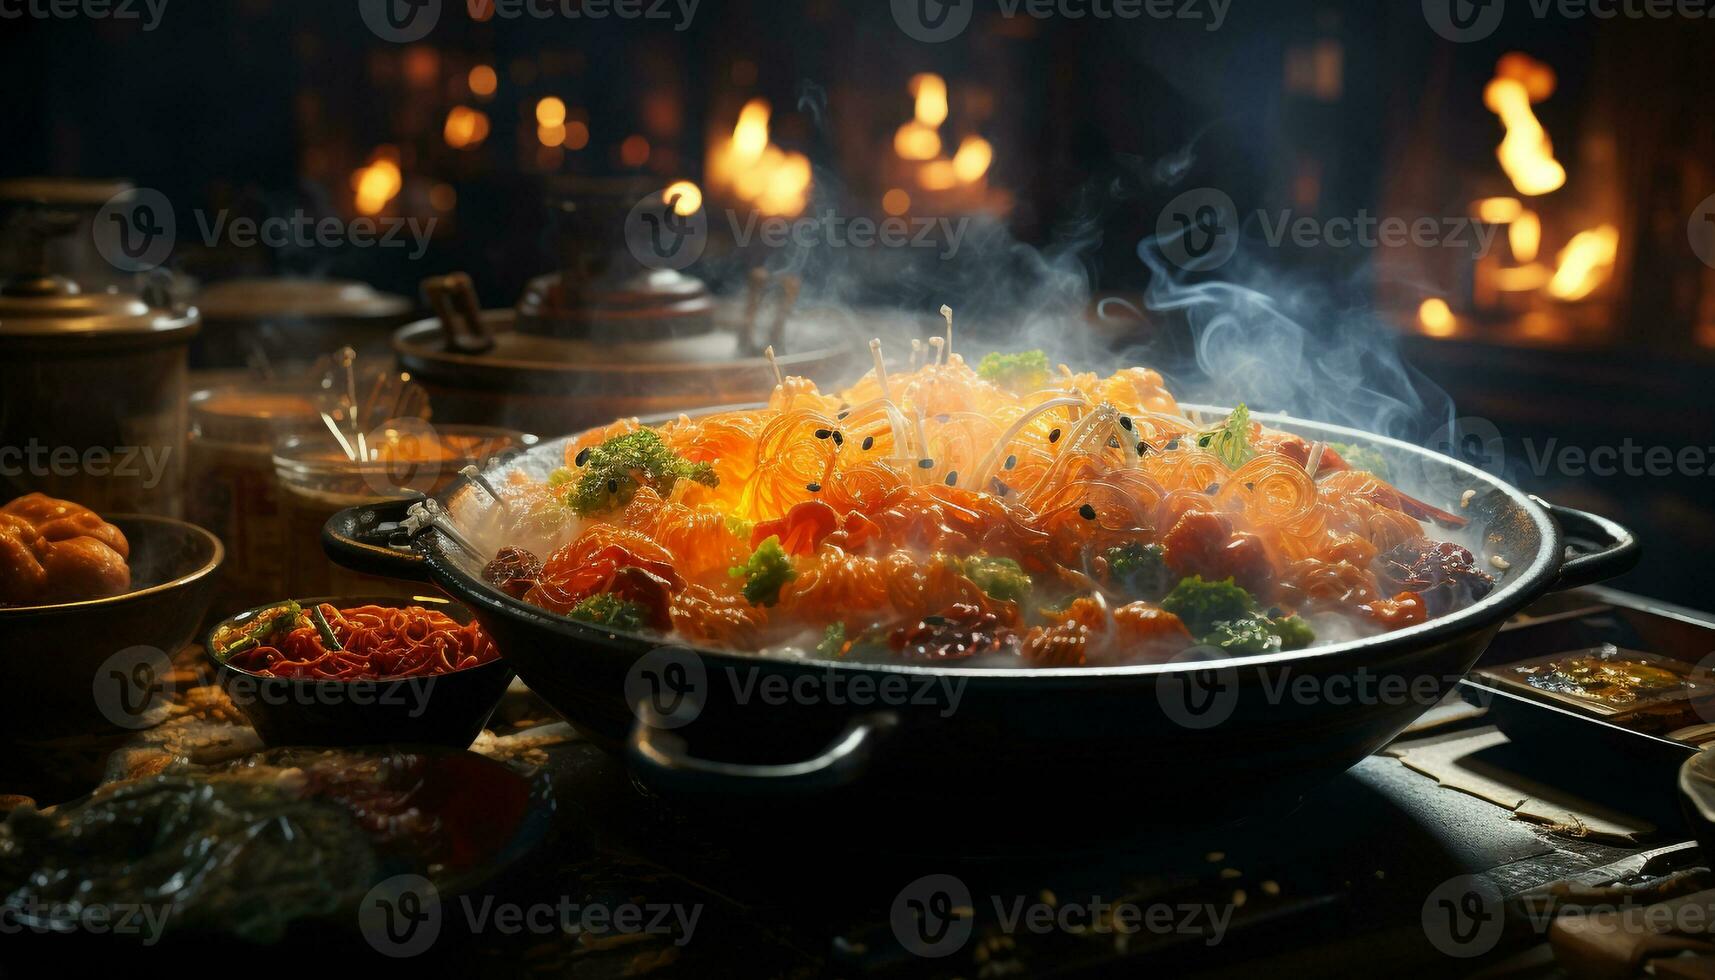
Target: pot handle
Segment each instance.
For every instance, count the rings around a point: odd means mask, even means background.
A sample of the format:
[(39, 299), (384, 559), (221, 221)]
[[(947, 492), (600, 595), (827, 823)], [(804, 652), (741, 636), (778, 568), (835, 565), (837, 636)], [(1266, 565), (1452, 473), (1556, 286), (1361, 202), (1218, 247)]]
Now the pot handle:
[(334, 514), (324, 525), (321, 537), (323, 550), (331, 560), (345, 568), (365, 574), (425, 583), (431, 579), (426, 560), (412, 548), (402, 524), (410, 507), (419, 501), (412, 499), (382, 501), (349, 508)]
[(652, 726), (646, 722), (648, 708), (640, 706), (642, 712), (628, 739), (627, 754), (633, 769), (648, 783), (680, 792), (743, 791), (766, 793), (828, 792), (854, 783), (866, 771), (876, 743), (897, 725), (897, 715), (887, 711), (856, 716), (814, 757), (795, 763), (759, 765), (708, 760), (689, 755), (684, 738), (672, 731)]
[(1558, 505), (1533, 496), (1533, 500), (1547, 510), (1577, 553), (1564, 558), (1556, 578), (1545, 591), (1563, 591), (1596, 584), (1629, 571), (1637, 564), (1640, 556), (1640, 546), (1634, 534), (1627, 528), (1605, 517)]

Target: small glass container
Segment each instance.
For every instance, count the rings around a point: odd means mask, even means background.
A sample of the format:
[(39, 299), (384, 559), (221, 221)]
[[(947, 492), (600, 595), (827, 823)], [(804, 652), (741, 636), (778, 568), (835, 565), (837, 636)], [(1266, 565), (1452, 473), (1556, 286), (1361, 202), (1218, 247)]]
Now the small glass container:
[(482, 467), (499, 455), (525, 450), (536, 442), (535, 437), (500, 428), (396, 420), (366, 437), (366, 461), (358, 462), (327, 432), (288, 438), (279, 445), (273, 458), (285, 525), (285, 595), (293, 597), (362, 594), (409, 596), (422, 590), (421, 584), (375, 577), (344, 569), (327, 558), (320, 543), (323, 526), (338, 511), (364, 503), (436, 494), (453, 481), (467, 464)]

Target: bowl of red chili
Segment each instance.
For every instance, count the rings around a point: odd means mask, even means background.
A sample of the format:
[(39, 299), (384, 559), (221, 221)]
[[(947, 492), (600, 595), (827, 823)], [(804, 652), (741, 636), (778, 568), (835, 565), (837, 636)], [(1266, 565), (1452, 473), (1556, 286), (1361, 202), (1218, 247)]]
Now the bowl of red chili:
[(218, 668), (220, 685), (268, 745), (336, 746), (399, 743), (468, 747), (482, 730), (514, 675), (468, 610), (450, 601), (426, 597), (409, 598), (346, 597), (280, 601), (242, 612), (216, 625), (207, 637), (206, 649)]

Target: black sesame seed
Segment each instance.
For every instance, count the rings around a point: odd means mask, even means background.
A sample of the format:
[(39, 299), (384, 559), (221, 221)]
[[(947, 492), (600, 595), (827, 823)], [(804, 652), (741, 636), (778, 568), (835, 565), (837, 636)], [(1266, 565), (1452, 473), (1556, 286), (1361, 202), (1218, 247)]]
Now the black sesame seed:
[(1096, 520), (1097, 512), (1093, 505), (1086, 503), (1080, 508), (1079, 513), (1085, 520), (1090, 521)]
[(996, 495), (1004, 497), (1010, 492), (1010, 487), (1000, 481), (996, 478), (993, 482)]
[(849, 411), (841, 411), (837, 416), (837, 420), (843, 421), (849, 417), (850, 413)]
[(1176, 438), (1171, 440), (1166, 444), (1165, 449), (1167, 451), (1176, 451), (1179, 447), (1179, 440)]
[(918, 466), (922, 469), (931, 469), (935, 466), (933, 459), (928, 458), (924, 458), (919, 461)]
[(1245, 486), (1247, 490), (1254, 491), (1255, 489), (1255, 482), (1246, 482)]
[(861, 447), (863, 451), (868, 451), (872, 449), (875, 441), (873, 436), (866, 437)]
[(829, 439), (832, 435), (832, 430), (823, 428), (825, 429), (818, 429), (814, 434), (818, 440), (824, 440)]
[(619, 488), (618, 479), (610, 479), (607, 484), (608, 492), (611, 493), (617, 493)]
[(833, 431), (832, 438), (836, 446), (843, 446), (844, 439), (842, 433), (838, 431)]
[(1143, 441), (1138, 441), (1136, 448), (1137, 454), (1141, 457), (1147, 454), (1150, 448), (1147, 443)]
[(1016, 455), (1009, 455), (1005, 463), (1004, 467), (1006, 470), (1010, 470), (1016, 467), (1017, 463), (1017, 459)]
[(1124, 417), (1122, 416), (1119, 421), (1123, 428), (1129, 431), (1133, 430), (1133, 420), (1129, 417)]
[(958, 475), (956, 471), (950, 471), (947, 475), (945, 481), (946, 485), (951, 486), (956, 486), (957, 483)]
[(807, 490), (812, 493), (816, 493), (820, 492), (822, 488), (819, 483), (810, 483), (805, 486)]
[(1108, 448), (1120, 448), (1120, 443), (1116, 437), (1110, 436), (1108, 442)]
[(1210, 485), (1205, 492), (1208, 495), (1214, 495), (1218, 493), (1220, 489), (1220, 483), (1216, 483)]
[(578, 454), (575, 460), (576, 467), (583, 467), (587, 462), (591, 454), (591, 449), (586, 447)]
[(1061, 436), (1061, 430), (1058, 428), (1054, 428), (1049, 435), (1049, 441), (1051, 444), (1057, 442)]

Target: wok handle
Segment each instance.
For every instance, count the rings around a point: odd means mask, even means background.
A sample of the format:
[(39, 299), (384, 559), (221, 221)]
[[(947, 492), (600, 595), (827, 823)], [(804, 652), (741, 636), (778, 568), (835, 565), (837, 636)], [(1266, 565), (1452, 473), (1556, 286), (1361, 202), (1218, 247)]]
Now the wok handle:
[(1532, 497), (1536, 502), (1547, 510), (1561, 529), (1570, 546), (1580, 550), (1563, 560), (1556, 578), (1545, 591), (1562, 591), (1596, 584), (1629, 571), (1637, 564), (1640, 556), (1640, 546), (1635, 536), (1629, 529), (1605, 517), (1551, 503), (1538, 497)]
[(852, 784), (864, 774), (876, 743), (898, 723), (893, 712), (878, 712), (854, 717), (818, 755), (800, 762), (764, 765), (724, 762), (698, 758), (688, 753), (684, 739), (674, 732), (652, 726), (640, 719), (632, 728), (626, 752), (634, 770), (648, 782), (678, 791), (701, 792), (826, 792)]
[(324, 524), (321, 539), (323, 549), (330, 559), (343, 567), (361, 573), (416, 582), (428, 582), (430, 577), (426, 560), (413, 549), (401, 525), (409, 507), (419, 501), (411, 499), (381, 501), (349, 508), (336, 513)]

